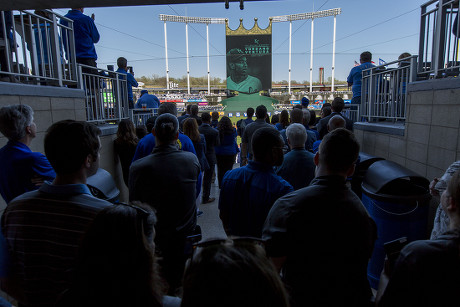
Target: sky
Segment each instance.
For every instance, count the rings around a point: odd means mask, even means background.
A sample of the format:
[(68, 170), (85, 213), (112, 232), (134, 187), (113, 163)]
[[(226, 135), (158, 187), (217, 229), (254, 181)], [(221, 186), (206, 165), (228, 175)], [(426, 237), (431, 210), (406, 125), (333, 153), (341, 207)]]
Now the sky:
[[(426, 1), (414, 0), (292, 0), (245, 2), (245, 9), (240, 11), (238, 2), (230, 2), (230, 9), (225, 9), (223, 1), (212, 4), (187, 4), (94, 8), (86, 8), (84, 13), (88, 15), (95, 14), (95, 19), (101, 38), (96, 45), (99, 67), (104, 68), (109, 64), (116, 64), (116, 59), (120, 56), (127, 57), (129, 66), (133, 66), (135, 77), (156, 75), (165, 76), (164, 24), (159, 19), (159, 14), (177, 15), (199, 17), (211, 17), (228, 18), (230, 28), (237, 29), (240, 17), (248, 30), (254, 25), (254, 17), (258, 18), (259, 27), (264, 28), (268, 26), (268, 17), (274, 16), (309, 12), (337, 8), (341, 8), (342, 12), (337, 18), (335, 79), (345, 80), (355, 61), (359, 61), (359, 54), (364, 51), (372, 52), (374, 62), (378, 63), (380, 58), (388, 62), (393, 61), (403, 52), (418, 54), (418, 45), (420, 26), (420, 6)], [(311, 21), (295, 21), (292, 25), (292, 64), (291, 79), (298, 81), (309, 80), (311, 27)], [(318, 81), (319, 67), (324, 67), (326, 78), (331, 77), (333, 29), (333, 16), (314, 20), (313, 81)], [(289, 23), (273, 23), (272, 38), (273, 51), (272, 62), (272, 81), (288, 80)], [(185, 24), (168, 22), (167, 27), (170, 77), (181, 77), (186, 75), (185, 40)], [(189, 24), (190, 75), (196, 77), (207, 76), (206, 59), (206, 26), (201, 24)], [(209, 25), (210, 45), (210, 66), (211, 76), (224, 79), (226, 75), (225, 54), (225, 24)], [(56, 9), (57, 14), (65, 14), (68, 9)]]

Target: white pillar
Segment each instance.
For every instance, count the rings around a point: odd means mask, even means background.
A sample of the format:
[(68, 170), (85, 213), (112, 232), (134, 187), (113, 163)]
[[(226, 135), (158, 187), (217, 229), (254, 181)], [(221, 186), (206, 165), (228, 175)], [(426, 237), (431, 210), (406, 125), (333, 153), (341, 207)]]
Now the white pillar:
[(207, 64), (208, 82), (208, 95), (210, 95), (210, 72), (209, 51), (209, 25), (207, 22), (206, 26), (207, 42)]
[(167, 28), (166, 21), (164, 21), (164, 26), (165, 44), (165, 51), (166, 69), (166, 87), (168, 91), (169, 89), (169, 71), (168, 56), (167, 39)]
[(190, 94), (190, 76), (189, 71), (190, 73), (189, 64), (189, 55), (188, 38), (188, 23), (185, 23), (186, 29), (186, 52), (187, 70), (187, 82), (188, 94)]
[(313, 63), (313, 52), (314, 34), (314, 18), (312, 18), (311, 29), (311, 43), (310, 60), (310, 92), (312, 92), (312, 87)]
[(291, 55), (292, 37), (292, 21), (290, 21), (289, 34), (289, 84), (289, 94), (291, 94)]
[(336, 41), (336, 15), (334, 15), (334, 20), (333, 39), (333, 45), (332, 64), (332, 78), (331, 91), (334, 92), (335, 74), (335, 59)]

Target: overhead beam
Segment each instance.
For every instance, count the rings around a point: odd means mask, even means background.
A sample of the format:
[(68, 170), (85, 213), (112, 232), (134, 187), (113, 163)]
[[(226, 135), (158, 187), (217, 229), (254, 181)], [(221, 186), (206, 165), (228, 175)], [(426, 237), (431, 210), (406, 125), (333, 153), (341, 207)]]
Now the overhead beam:
[(276, 16), (272, 16), (272, 22), (288, 22), (292, 21), (305, 20), (334, 16), (341, 14), (341, 8), (336, 8), (332, 9), (313, 12), (295, 14), (287, 15)]
[[(11, 10), (23, 10), (46, 9), (51, 9), (79, 7), (106, 7), (129, 6), (156, 5), (179, 4), (206, 3), (221, 3), (224, 7), (224, 0), (87, 0), (83, 1), (79, 0), (0, 0), (0, 11)], [(268, 1), (266, 0), (244, 0), (247, 1)], [(239, 0), (230, 0), (230, 2), (239, 2)], [(275, 0), (268, 0), (273, 1)]]

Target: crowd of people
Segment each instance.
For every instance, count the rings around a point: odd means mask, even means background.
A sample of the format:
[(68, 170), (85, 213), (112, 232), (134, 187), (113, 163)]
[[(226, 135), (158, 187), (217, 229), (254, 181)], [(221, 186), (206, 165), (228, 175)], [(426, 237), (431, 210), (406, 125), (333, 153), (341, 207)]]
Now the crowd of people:
[[(158, 114), (146, 122), (147, 134), (140, 139), (131, 120), (121, 120), (113, 147), (121, 163), (124, 181), (129, 191), (129, 202), (113, 204), (93, 196), (85, 182), (98, 170), (101, 150), (100, 129), (93, 124), (71, 120), (56, 121), (48, 128), (44, 140), (45, 155), (29, 150), (37, 130), (32, 108), (26, 105), (11, 105), (0, 108), (0, 131), (9, 141), (0, 151), (0, 193), (8, 205), (1, 218), (0, 247), (0, 276), (2, 289), (22, 306), (274, 306), (455, 306), (460, 285), (460, 162), (455, 162), (441, 179), (435, 179), (430, 186), (432, 195), (441, 195), (432, 240), (413, 242), (403, 248), (394, 266), (385, 265), (376, 302), (367, 278), (367, 268), (377, 235), (377, 227), (358, 197), (350, 188), (347, 180), (354, 172), (359, 155), (360, 146), (352, 131), (352, 122), (342, 114), (344, 100), (338, 97), (321, 109), (321, 118), (308, 108), (309, 101), (304, 97), (301, 104), (281, 113), (277, 122), (270, 122), (267, 109), (263, 104), (246, 110), (247, 117), (233, 126), (230, 118), (216, 112), (200, 114), (197, 104), (188, 104), (184, 115), (178, 117), (176, 105), (168, 101), (158, 106)], [(218, 205), (220, 221), (228, 237), (197, 242), (202, 234), (196, 218), (200, 215), (199, 204)], [(213, 176), (217, 181), (220, 195), (212, 195)], [(239, 167), (234, 164), (238, 153), (241, 161)], [(237, 143), (237, 136), (241, 137), (241, 147)]]

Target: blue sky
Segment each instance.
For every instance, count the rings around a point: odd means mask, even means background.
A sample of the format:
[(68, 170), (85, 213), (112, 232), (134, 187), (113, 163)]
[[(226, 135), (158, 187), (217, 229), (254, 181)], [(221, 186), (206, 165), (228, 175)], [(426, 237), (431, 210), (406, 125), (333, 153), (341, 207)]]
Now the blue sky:
[[(396, 59), (403, 51), (418, 55), (418, 45), (420, 21), (420, 5), (426, 1), (414, 0), (315, 0), (292, 0), (253, 2), (245, 2), (245, 9), (241, 11), (237, 2), (231, 2), (228, 10), (224, 8), (224, 0), (219, 3), (211, 4), (192, 4), (98, 8), (85, 8), (85, 15), (96, 14), (96, 23), (102, 38), (96, 46), (99, 67), (104, 67), (108, 64), (115, 64), (117, 57), (124, 56), (133, 67), (136, 77), (158, 75), (165, 76), (164, 26), (157, 15), (162, 14), (228, 18), (230, 27), (234, 29), (238, 26), (241, 17), (246, 28), (252, 28), (256, 16), (261, 29), (266, 27), (270, 16), (309, 12), (320, 9), (342, 8), (342, 14), (337, 16), (336, 79), (345, 80), (355, 61), (359, 61), (359, 53), (367, 50), (373, 52), (373, 60), (378, 63), (379, 57), (388, 62)], [(292, 66), (292, 79), (299, 81), (309, 80), (311, 21), (297, 21), (293, 23)], [(313, 80), (318, 81), (318, 67), (324, 67), (326, 78), (331, 76), (333, 27), (333, 17), (315, 19)], [(272, 71), (272, 80), (288, 80), (288, 49), (289, 23), (274, 23), (272, 40), (273, 46)], [(186, 75), (185, 42), (185, 24), (167, 23), (170, 76), (179, 77)], [(206, 67), (206, 25), (192, 24), (189, 28), (190, 71), (192, 76), (205, 76), (207, 72)], [(225, 78), (225, 25), (210, 25), (210, 54), (211, 76)], [(68, 11), (62, 8), (58, 13), (64, 14)]]

